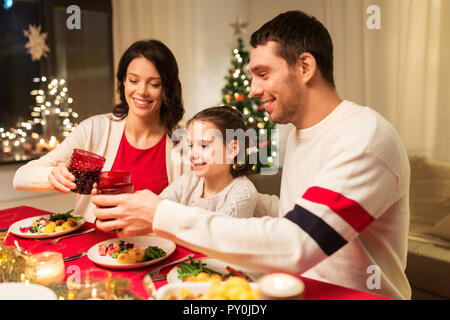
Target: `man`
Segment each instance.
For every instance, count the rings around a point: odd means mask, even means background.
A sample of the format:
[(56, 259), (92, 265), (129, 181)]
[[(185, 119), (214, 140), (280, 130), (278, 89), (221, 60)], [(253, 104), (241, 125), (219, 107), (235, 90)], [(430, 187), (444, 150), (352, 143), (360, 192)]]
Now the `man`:
[(249, 69), (252, 73), (251, 95), (261, 98), (272, 121), (279, 123), (292, 123), (296, 127), (288, 138), (281, 187), (278, 218), (270, 217), (240, 219), (185, 206), (161, 199), (149, 191), (129, 195), (94, 197), (92, 202), (99, 206), (115, 206), (109, 209), (95, 209), (98, 219), (116, 218), (117, 220), (98, 223), (98, 227), (107, 231), (122, 228), (120, 235), (131, 235), (151, 232), (172, 239), (181, 245), (247, 268), (270, 272), (282, 271), (394, 298), (410, 299), (411, 290), (404, 272), (407, 252), (407, 236), (409, 225), (409, 164), (406, 152), (398, 136), (389, 123), (373, 110), (339, 98), (335, 88), (333, 76), (333, 46), (328, 32), (320, 22), (302, 12), (290, 11), (279, 15), (261, 27), (251, 37), (252, 50)]

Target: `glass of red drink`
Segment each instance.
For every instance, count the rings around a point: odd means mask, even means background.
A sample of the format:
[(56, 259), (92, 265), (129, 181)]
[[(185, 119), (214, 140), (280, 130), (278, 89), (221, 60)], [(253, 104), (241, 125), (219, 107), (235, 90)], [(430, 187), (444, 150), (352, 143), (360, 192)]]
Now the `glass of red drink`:
[(79, 149), (74, 149), (69, 166), (69, 171), (75, 176), (75, 180), (76, 188), (71, 191), (82, 194), (90, 194), (94, 183), (98, 182), (101, 171), (105, 162), (105, 158), (94, 153), (87, 151)]
[[(134, 185), (129, 183), (121, 183), (109, 185), (101, 184), (101, 182), (100, 181), (98, 188), (98, 194), (105, 195), (115, 195), (125, 193), (133, 193), (134, 191)], [(108, 219), (106, 220), (100, 220), (103, 221), (110, 221), (115, 219)], [(121, 230), (122, 229), (117, 229), (119, 230), (112, 230), (116, 232), (117, 232)], [(95, 218), (95, 222), (100, 219)], [(109, 208), (103, 206), (100, 208)]]
[(107, 171), (101, 172), (98, 185), (100, 186), (98, 187), (104, 187), (113, 186), (119, 184), (129, 184), (131, 180), (131, 173), (127, 171), (123, 170), (115, 170), (111, 171)]
[(110, 185), (99, 185), (98, 189), (98, 193), (106, 195), (107, 194), (116, 194), (129, 193), (133, 193), (134, 191), (134, 185), (129, 183), (118, 183), (120, 184)]

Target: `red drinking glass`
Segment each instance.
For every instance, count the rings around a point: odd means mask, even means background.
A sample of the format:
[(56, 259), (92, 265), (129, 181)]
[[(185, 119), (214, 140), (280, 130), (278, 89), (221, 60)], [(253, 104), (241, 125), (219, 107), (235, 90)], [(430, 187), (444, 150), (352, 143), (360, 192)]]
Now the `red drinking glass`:
[(79, 149), (74, 149), (71, 159), (69, 167), (69, 171), (75, 176), (75, 180), (76, 188), (71, 191), (82, 194), (90, 194), (92, 189), (92, 185), (99, 180), (99, 177), (105, 161), (105, 158), (94, 153), (87, 151)]
[[(98, 190), (98, 194), (107, 195), (115, 195), (125, 193), (133, 193), (134, 191), (134, 185), (129, 183), (120, 183), (122, 184), (108, 185), (100, 185), (99, 183)], [(110, 221), (115, 219), (108, 219), (106, 220), (101, 220), (104, 221)], [(115, 231), (120, 231), (120, 229), (116, 230), (112, 230)], [(103, 208), (109, 208), (107, 207), (100, 207)], [(95, 222), (98, 220), (96, 217)]]
[(107, 194), (111, 195), (112, 194), (133, 193), (134, 191), (134, 185), (129, 183), (120, 183), (122, 184), (108, 185), (99, 185), (98, 189), (98, 193), (106, 195)]
[(102, 187), (106, 188), (109, 186), (113, 186), (119, 184), (129, 184), (131, 180), (131, 173), (127, 171), (123, 170), (116, 170), (112, 171), (107, 171), (101, 172), (99, 180), (99, 188), (103, 188)]

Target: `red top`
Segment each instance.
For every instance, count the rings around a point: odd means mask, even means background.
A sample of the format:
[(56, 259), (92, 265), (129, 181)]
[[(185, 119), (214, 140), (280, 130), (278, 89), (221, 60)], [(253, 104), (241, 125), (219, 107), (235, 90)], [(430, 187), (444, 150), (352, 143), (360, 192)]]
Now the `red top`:
[(131, 172), (131, 182), (134, 186), (135, 191), (146, 189), (148, 189), (157, 194), (159, 194), (168, 184), (168, 180), (166, 166), (166, 136), (164, 135), (157, 144), (147, 149), (138, 149), (131, 146), (127, 140), (124, 131), (114, 163), (111, 170), (126, 170)]

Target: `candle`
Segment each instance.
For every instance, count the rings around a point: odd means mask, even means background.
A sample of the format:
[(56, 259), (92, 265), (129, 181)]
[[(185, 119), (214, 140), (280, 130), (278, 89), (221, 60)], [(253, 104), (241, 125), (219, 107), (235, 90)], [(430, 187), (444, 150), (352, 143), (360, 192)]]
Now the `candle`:
[(8, 154), (10, 154), (12, 151), (12, 147), (8, 142), (7, 140), (4, 144), (2, 149), (3, 153)]
[(47, 251), (45, 252), (39, 253), (32, 256), (34, 264), (36, 275), (36, 282), (45, 285), (58, 281), (62, 281), (65, 276), (65, 268), (62, 256), (62, 254), (58, 252), (53, 252)]
[(303, 297), (304, 287), (304, 283), (298, 278), (288, 274), (280, 273), (273, 273), (262, 277), (258, 282), (260, 288), (260, 292), (263, 298), (268, 299), (284, 299), (289, 300), (296, 299), (300, 299)]

